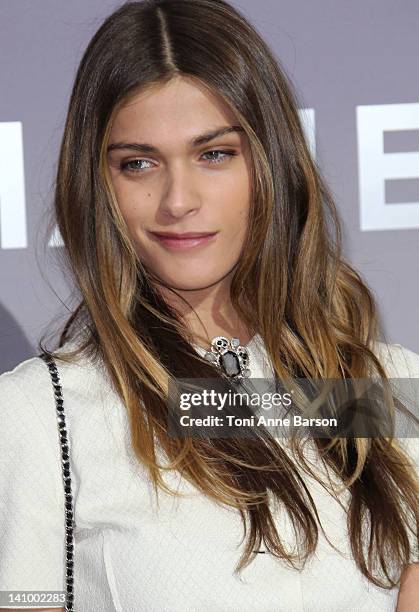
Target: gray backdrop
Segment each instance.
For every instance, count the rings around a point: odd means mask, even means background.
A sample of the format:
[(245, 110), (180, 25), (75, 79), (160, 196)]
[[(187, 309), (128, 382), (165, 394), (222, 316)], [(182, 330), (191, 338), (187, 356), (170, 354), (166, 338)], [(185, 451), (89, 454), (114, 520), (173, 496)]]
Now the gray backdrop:
[[(293, 81), (302, 104), (301, 111), (310, 145), (334, 193), (343, 223), (345, 253), (361, 273), (375, 294), (389, 338), (419, 353), (419, 84), (418, 73), (419, 37), (419, 0), (368, 0), (352, 2), (341, 0), (261, 0), (235, 0), (233, 4), (243, 11), (271, 45)], [(84, 48), (105, 17), (121, 3), (109, 0), (0, 0), (0, 372), (9, 370), (19, 362), (36, 354), (36, 342), (45, 330), (51, 330), (64, 321), (75, 302), (71, 285), (59, 269), (60, 246), (45, 244), (46, 212), (51, 203), (53, 179), (72, 81)]]

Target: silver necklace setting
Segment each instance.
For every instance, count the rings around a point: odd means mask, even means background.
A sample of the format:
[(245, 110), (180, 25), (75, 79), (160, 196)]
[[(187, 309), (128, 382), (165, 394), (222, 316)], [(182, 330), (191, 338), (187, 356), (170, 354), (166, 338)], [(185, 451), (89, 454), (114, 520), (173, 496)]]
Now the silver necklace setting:
[(204, 359), (219, 367), (231, 380), (236, 381), (249, 377), (251, 373), (249, 368), (250, 362), (250, 355), (248, 349), (240, 344), (239, 338), (233, 338), (230, 340), (223, 336), (215, 336), (211, 342), (211, 349), (204, 354)]

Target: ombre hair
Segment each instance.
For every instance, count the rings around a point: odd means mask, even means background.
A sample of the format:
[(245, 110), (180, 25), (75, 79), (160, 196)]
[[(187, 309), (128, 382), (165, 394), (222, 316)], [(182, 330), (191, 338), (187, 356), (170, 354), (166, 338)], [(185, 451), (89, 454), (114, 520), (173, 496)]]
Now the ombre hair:
[[(149, 0), (125, 3), (105, 20), (85, 50), (74, 82), (58, 162), (53, 215), (64, 244), (63, 261), (71, 273), (81, 298), (64, 327), (56, 351), (46, 349), (40, 340), (39, 349), (70, 363), (80, 353), (103, 360), (112, 385), (128, 410), (132, 446), (138, 460), (147, 468), (154, 487), (175, 495), (164, 480), (164, 470), (175, 469), (206, 496), (239, 511), (247, 538), (236, 568), (238, 572), (251, 562), (262, 540), (269, 552), (296, 568), (317, 549), (319, 521), (315, 505), (301, 473), (279, 442), (269, 434), (256, 438), (200, 438), (168, 436), (168, 382), (178, 378), (217, 378), (219, 371), (192, 348), (193, 339), (180, 314), (157, 292), (152, 276), (139, 259), (112, 188), (106, 156), (110, 128), (118, 109), (146, 88), (165, 83), (177, 75), (187, 76), (216, 94), (232, 109), (250, 141), (252, 197), (248, 231), (231, 286), (231, 302), (248, 329), (262, 337), (277, 378), (364, 378), (374, 373), (387, 380), (386, 371), (372, 348), (383, 334), (372, 294), (361, 277), (342, 255), (340, 223), (334, 201), (308, 148), (301, 123), (296, 96), (284, 70), (260, 35), (237, 10), (223, 0)], [(394, 437), (354, 438), (314, 439), (320, 455), (350, 494), (347, 516), (351, 550), (359, 570), (377, 586), (394, 587), (400, 577), (391, 572), (409, 563), (413, 552), (408, 532), (418, 520), (417, 487), (411, 464)], [(289, 515), (300, 542), (301, 556), (297, 558), (284, 544), (276, 528), (269, 495), (279, 502)], [(60, 348), (83, 328), (85, 336), (76, 350), (64, 353)], [(300, 466), (307, 470), (301, 439), (293, 441)], [(160, 465), (157, 446), (163, 452), (169, 463)]]

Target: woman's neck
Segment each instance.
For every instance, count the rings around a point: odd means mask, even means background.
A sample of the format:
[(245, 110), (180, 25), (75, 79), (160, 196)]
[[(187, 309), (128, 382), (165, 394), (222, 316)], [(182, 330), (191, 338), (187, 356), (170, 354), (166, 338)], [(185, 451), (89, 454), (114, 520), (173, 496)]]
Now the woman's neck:
[[(239, 338), (241, 345), (246, 345), (252, 338), (254, 334), (240, 319), (231, 302), (229, 285), (226, 281), (204, 289), (188, 290), (187, 291), (176, 289), (178, 295), (164, 287), (158, 287), (166, 301), (179, 312), (185, 323), (192, 334), (194, 343), (208, 350), (213, 338), (221, 335), (230, 338)], [(182, 299), (186, 300), (186, 303)]]

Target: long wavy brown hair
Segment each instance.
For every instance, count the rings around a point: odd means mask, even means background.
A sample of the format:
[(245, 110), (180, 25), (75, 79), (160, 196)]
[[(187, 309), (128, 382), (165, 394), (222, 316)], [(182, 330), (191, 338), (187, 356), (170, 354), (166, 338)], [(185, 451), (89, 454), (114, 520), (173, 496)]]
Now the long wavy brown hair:
[[(262, 337), (277, 377), (284, 380), (295, 376), (319, 379), (364, 378), (374, 372), (385, 381), (387, 374), (372, 347), (382, 333), (374, 298), (359, 274), (342, 256), (340, 223), (333, 199), (307, 146), (294, 90), (284, 70), (260, 35), (239, 12), (223, 0), (150, 0), (125, 3), (105, 20), (88, 45), (78, 69), (69, 105), (56, 175), (54, 218), (64, 243), (63, 262), (73, 275), (80, 301), (64, 327), (55, 353), (39, 342), (40, 350), (69, 362), (81, 353), (103, 360), (111, 382), (123, 402), (129, 416), (132, 445), (138, 460), (147, 467), (156, 492), (160, 489), (173, 493), (164, 480), (165, 469), (176, 469), (206, 496), (238, 510), (243, 520), (245, 544), (236, 572), (251, 562), (263, 541), (268, 551), (295, 568), (315, 551), (321, 522), (303, 475), (278, 440), (268, 434), (251, 438), (170, 437), (167, 430), (169, 381), (178, 378), (216, 378), (220, 372), (193, 349), (191, 334), (177, 310), (164, 301), (138, 257), (118, 206), (108, 171), (106, 154), (110, 127), (119, 108), (146, 87), (166, 82), (179, 73), (195, 79), (222, 98), (238, 117), (251, 145), (252, 203), (247, 237), (231, 286), (231, 301), (244, 324)], [(417, 485), (411, 464), (394, 437), (348, 437), (314, 440), (320, 454), (350, 494), (347, 510), (347, 524), (353, 556), (361, 572), (377, 586), (393, 587), (413, 554), (409, 531), (418, 520)], [(284, 546), (275, 524), (270, 495), (287, 510), (303, 551), (298, 558)], [(77, 349), (71, 353), (58, 350), (81, 329), (86, 333)], [(296, 439), (294, 450), (300, 466), (308, 470), (300, 439)], [(168, 461), (163, 465), (158, 461), (158, 446)]]

